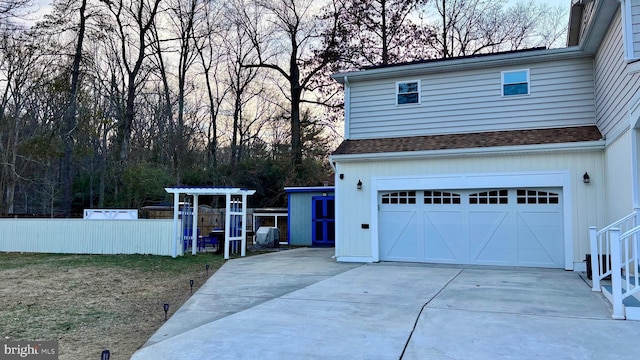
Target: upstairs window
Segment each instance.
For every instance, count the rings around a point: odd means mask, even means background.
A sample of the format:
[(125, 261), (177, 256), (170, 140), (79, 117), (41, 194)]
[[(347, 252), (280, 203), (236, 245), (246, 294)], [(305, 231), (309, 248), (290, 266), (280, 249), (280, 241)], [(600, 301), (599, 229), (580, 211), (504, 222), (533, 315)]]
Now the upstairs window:
[(504, 71), (502, 73), (502, 96), (527, 95), (529, 94), (529, 70)]
[(397, 82), (396, 85), (397, 105), (408, 104), (420, 104), (420, 80), (413, 80), (415, 81)]

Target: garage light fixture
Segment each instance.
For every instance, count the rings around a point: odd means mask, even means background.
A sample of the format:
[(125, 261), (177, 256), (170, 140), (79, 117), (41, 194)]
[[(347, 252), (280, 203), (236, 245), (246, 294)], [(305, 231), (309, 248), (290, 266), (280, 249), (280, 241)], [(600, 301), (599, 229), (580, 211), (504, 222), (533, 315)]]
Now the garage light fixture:
[(588, 173), (586, 171), (583, 176), (583, 182), (586, 184), (590, 183), (590, 177)]
[(357, 186), (357, 190), (362, 190), (362, 187), (363, 185), (361, 181), (362, 180), (358, 180)]

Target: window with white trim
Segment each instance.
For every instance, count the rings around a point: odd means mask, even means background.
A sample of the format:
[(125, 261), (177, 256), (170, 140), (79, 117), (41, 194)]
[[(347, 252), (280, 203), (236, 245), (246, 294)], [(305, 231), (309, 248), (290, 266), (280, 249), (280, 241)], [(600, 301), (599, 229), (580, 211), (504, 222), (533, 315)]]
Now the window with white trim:
[(397, 82), (396, 85), (396, 105), (411, 104), (420, 104), (420, 80), (411, 80), (413, 81)]
[(502, 72), (502, 96), (528, 95), (530, 92), (529, 86), (530, 80), (529, 69), (523, 69), (525, 70), (505, 71)]

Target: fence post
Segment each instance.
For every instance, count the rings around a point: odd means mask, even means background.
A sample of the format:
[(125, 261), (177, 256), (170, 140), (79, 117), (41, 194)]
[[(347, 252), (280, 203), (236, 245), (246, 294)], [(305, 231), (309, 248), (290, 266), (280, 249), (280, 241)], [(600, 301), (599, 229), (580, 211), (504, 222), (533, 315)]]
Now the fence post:
[(612, 300), (613, 310), (612, 319), (625, 319), (622, 301), (621, 265), (620, 228), (615, 228), (610, 230), (611, 265)]
[(601, 291), (600, 284), (600, 268), (599, 263), (600, 255), (598, 249), (597, 227), (593, 226), (589, 226), (589, 233), (591, 253), (591, 261), (592, 287), (592, 291)]

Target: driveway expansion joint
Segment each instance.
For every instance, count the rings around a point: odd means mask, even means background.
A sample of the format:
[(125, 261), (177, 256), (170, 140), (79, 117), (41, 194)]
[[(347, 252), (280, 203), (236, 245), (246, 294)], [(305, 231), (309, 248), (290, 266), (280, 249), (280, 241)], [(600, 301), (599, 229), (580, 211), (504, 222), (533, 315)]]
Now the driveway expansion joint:
[(424, 310), (429, 304), (432, 301), (442, 293), (456, 278), (462, 274), (466, 269), (462, 268), (454, 275), (430, 298), (424, 304), (421, 308), (416, 318), (411, 331), (407, 339), (402, 352), (398, 360), (402, 360), (404, 356), (408, 346), (415, 331), (419, 320)]

